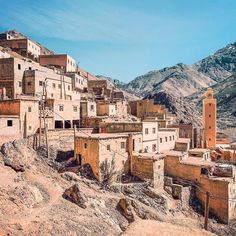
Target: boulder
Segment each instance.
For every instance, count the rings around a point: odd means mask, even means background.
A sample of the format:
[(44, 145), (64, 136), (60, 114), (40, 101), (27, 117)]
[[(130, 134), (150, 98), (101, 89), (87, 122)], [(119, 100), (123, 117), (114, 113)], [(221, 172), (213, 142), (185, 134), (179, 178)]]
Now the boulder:
[(132, 200), (131, 200), (127, 198), (121, 198), (119, 201), (118, 205), (118, 209), (120, 210), (122, 214), (129, 222), (133, 222), (135, 219), (135, 218), (132, 205)]
[(21, 171), (21, 172), (25, 171), (25, 168), (22, 160), (22, 156), (21, 153), (18, 152), (12, 143), (8, 142), (10, 143), (4, 143), (1, 148), (1, 152), (3, 153), (3, 161), (6, 166), (9, 166), (16, 171)]
[(81, 192), (79, 186), (79, 184), (75, 183), (77, 184), (75, 184), (69, 188), (65, 190), (65, 191), (63, 195), (64, 198), (74, 203), (80, 207), (85, 209), (87, 207), (85, 203), (86, 203), (87, 199)]

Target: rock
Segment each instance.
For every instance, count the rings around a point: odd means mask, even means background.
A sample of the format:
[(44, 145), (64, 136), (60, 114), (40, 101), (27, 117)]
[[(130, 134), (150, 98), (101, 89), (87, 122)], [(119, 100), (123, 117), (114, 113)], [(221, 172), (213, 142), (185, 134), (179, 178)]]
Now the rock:
[(133, 222), (135, 220), (132, 204), (132, 200), (131, 200), (127, 198), (124, 198), (120, 199), (120, 200), (118, 204), (118, 208), (121, 212), (124, 217), (130, 222)]
[(77, 176), (78, 175), (72, 172), (65, 172), (61, 174), (61, 177), (69, 181), (78, 181), (79, 179), (79, 177)]
[(13, 144), (9, 142), (10, 143), (4, 143), (1, 148), (1, 152), (3, 153), (3, 161), (6, 166), (9, 166), (16, 171), (21, 171), (21, 172), (25, 171), (25, 168), (22, 160), (22, 156), (16, 149)]
[(78, 184), (77, 183), (75, 184), (69, 188), (65, 190), (64, 194), (63, 195), (64, 198), (74, 203), (82, 208), (86, 209), (85, 208), (87, 207), (85, 203), (86, 203), (87, 199), (81, 192)]

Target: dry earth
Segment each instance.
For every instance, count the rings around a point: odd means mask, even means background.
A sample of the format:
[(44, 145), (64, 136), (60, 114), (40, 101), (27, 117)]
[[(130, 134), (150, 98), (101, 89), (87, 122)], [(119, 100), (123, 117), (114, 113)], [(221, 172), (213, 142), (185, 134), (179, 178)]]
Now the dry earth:
[[(125, 235), (131, 235), (135, 232), (145, 233), (147, 228), (151, 228), (155, 231), (148, 231), (146, 235), (150, 232), (154, 235), (158, 232), (166, 232), (166, 236), (170, 232), (182, 232), (197, 233), (195, 235), (204, 235), (201, 229), (202, 217), (193, 212), (188, 206), (181, 206), (180, 202), (171, 198), (167, 193), (160, 191), (155, 191), (147, 186), (145, 183), (132, 183), (124, 184), (118, 183), (110, 187), (103, 188), (93, 180), (89, 180), (72, 172), (59, 173), (52, 165), (52, 160), (41, 156), (29, 146), (27, 140), (22, 140), (2, 146), (0, 154), (0, 235), (17, 236), (31, 236), (36, 235), (40, 236), (51, 235), (63, 236), (92, 235), (120, 235), (131, 225)], [(85, 202), (85, 209), (79, 206), (63, 197), (63, 192), (77, 182), (81, 195), (77, 196)], [(124, 199), (124, 202), (129, 202), (129, 210), (130, 215), (133, 220), (127, 220), (127, 215), (122, 211), (118, 205), (120, 199)], [(151, 221), (140, 221), (143, 220), (153, 220)]]

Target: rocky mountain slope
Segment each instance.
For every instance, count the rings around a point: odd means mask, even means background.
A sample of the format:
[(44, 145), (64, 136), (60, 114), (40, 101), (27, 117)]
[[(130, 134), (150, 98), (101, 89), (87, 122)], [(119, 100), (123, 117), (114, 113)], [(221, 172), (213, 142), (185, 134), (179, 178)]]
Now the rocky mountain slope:
[[(211, 86), (214, 91), (214, 95), (217, 100), (217, 116), (218, 126), (222, 128), (230, 128), (228, 127), (236, 128), (236, 74), (234, 74), (223, 80), (212, 86)], [(195, 107), (200, 111), (201, 111), (202, 101), (202, 94), (206, 91), (204, 90), (200, 90), (200, 91), (188, 97), (187, 97), (183, 99), (187, 102), (192, 102), (193, 106), (194, 107)]]
[(180, 63), (172, 67), (167, 67), (163, 69), (149, 72), (143, 75), (136, 78), (127, 84), (126, 87), (130, 90), (144, 96), (151, 92), (159, 92), (160, 90), (164, 90), (169, 93), (175, 95), (184, 96), (188, 96), (200, 90), (213, 85), (218, 82), (222, 81), (233, 74), (236, 70), (236, 41), (219, 50), (211, 56), (207, 57), (192, 65), (187, 65)]

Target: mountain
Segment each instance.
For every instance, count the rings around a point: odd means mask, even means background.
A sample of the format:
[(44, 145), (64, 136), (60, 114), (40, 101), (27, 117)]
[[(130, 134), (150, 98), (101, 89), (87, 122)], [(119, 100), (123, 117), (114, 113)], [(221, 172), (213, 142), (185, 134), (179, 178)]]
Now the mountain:
[(154, 91), (158, 93), (159, 91), (163, 90), (171, 94), (175, 95), (184, 96), (188, 96), (195, 93), (200, 90), (206, 88), (215, 84), (219, 82), (232, 75), (236, 70), (236, 41), (219, 50), (211, 56), (205, 58), (199, 61), (192, 65), (187, 65), (180, 63), (172, 67), (167, 67), (163, 69), (159, 70), (151, 71), (143, 75), (139, 76), (127, 84), (126, 88), (143, 96), (144, 96)]
[(157, 92), (153, 92), (145, 96), (144, 99), (154, 99), (155, 103), (165, 105), (166, 108), (171, 112), (177, 115), (177, 122), (192, 123), (194, 123), (196, 126), (201, 127), (201, 119), (200, 112), (196, 109), (196, 105), (194, 102), (186, 100), (184, 97), (176, 96), (172, 94), (170, 94), (165, 91), (161, 91)]
[[(217, 122), (219, 127), (222, 128), (226, 128), (230, 127), (232, 128), (236, 128), (236, 74), (234, 74), (223, 80), (212, 86), (211, 86), (214, 91), (214, 96), (217, 100)], [(198, 92), (188, 97), (187, 97), (183, 99), (187, 102), (192, 102), (194, 107), (196, 107), (198, 111), (201, 111), (202, 101), (202, 94), (206, 91), (202, 90)]]

